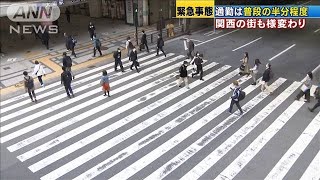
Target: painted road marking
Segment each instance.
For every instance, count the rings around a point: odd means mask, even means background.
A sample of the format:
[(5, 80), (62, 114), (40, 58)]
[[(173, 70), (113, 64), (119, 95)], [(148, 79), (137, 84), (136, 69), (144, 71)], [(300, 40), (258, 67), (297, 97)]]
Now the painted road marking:
[[(1, 122), (4, 122), (13, 118), (29, 112), (32, 110), (36, 109), (43, 106), (65, 98), (65, 94), (61, 94), (53, 98), (43, 101), (40, 102), (35, 105), (24, 108), (8, 115), (4, 116), (1, 117)], [(97, 72), (97, 74), (93, 75), (81, 80), (74, 83), (72, 83), (72, 87), (92, 80), (101, 77), (101, 74)], [(26, 100), (25, 102), (23, 101), (20, 103), (15, 104), (11, 106), (4, 108), (0, 111), (6, 112), (17, 108), (25, 104), (30, 103), (30, 100)], [(74, 89), (75, 94), (85, 90), (90, 87), (95, 86), (99, 84), (99, 80), (94, 82), (90, 83), (85, 86), (81, 86), (80, 88)], [(21, 120), (15, 122), (15, 126), (12, 125), (13, 123), (6, 125), (1, 128), (0, 132), (3, 132), (8, 130), (21, 124), (17, 123), (20, 122), (24, 122)], [(64, 87), (60, 87), (60, 88), (49, 92), (38, 96), (37, 95), (38, 99), (39, 99), (57, 92), (64, 91)], [(145, 63), (142, 64), (144, 65), (149, 65), (155, 63), (160, 60), (164, 59), (164, 56), (159, 58), (148, 61)], [(152, 57), (154, 57), (155, 54), (144, 57), (139, 61), (142, 62)], [(53, 106), (55, 107), (50, 107), (46, 113), (50, 113), (48, 112), (51, 111), (55, 110), (57, 106)], [(69, 103), (65, 102), (60, 108), (66, 106), (71, 103)], [(128, 67), (131, 65), (128, 63), (124, 65), (124, 67)], [(110, 72), (114, 72), (114, 68), (107, 71)], [(126, 74), (131, 73), (128, 71), (124, 73), (121, 74)], [(117, 73), (114, 75), (118, 76), (122, 73)], [(172, 56), (174, 54), (168, 54), (168, 57)], [(117, 80), (115, 84), (111, 84), (115, 85), (119, 84)], [(84, 95), (82, 99), (86, 97)], [(39, 113), (38, 115), (39, 118)]]
[[(39, 170), (52, 163), (60, 159), (78, 149), (90, 143), (123, 126), (128, 123), (160, 106), (177, 97), (189, 91), (185, 88), (184, 88), (156, 102), (151, 104), (146, 107), (115, 123), (110, 126), (103, 129), (89, 136), (48, 157), (44, 159), (29, 167), (30, 170), (34, 172)], [(139, 132), (142, 128), (138, 129), (131, 128), (129, 129), (130, 133), (125, 132), (97, 147), (93, 150), (86, 153), (88, 155), (81, 156), (74, 161), (83, 162), (95, 157), (100, 153), (101, 153)], [(108, 113), (99, 119), (104, 122), (113, 117), (127, 111), (127, 110), (140, 104), (146, 100), (141, 101), (139, 97), (136, 102), (134, 101), (112, 112)], [(63, 139), (70, 138), (96, 125), (97, 125), (96, 120), (94, 120), (78, 128), (73, 130), (75, 135), (63, 135), (56, 139), (58, 140)], [(174, 82), (160, 89), (151, 93), (152, 94), (156, 93), (155, 95), (151, 95), (149, 99), (166, 91), (174, 87), (175, 83)], [(215, 76), (221, 73), (230, 68), (230, 66), (225, 66), (208, 75), (211, 76)], [(73, 162), (72, 168), (76, 168), (77, 163)], [(147, 125), (146, 122), (139, 124), (143, 127)], [(64, 170), (69, 169), (70, 171), (70, 167), (66, 168), (68, 165), (63, 168)], [(51, 146), (50, 142), (46, 144)], [(200, 81), (196, 83), (204, 83)], [(207, 69), (210, 69), (209, 64)], [(52, 140), (53, 143), (56, 140)], [(35, 153), (38, 151), (35, 149)], [(81, 163), (77, 165), (81, 166)], [(61, 174), (61, 171), (58, 172)], [(170, 111), (174, 112), (173, 110)], [(86, 158), (91, 157), (88, 159)]]
[(199, 40), (194, 39), (190, 39), (190, 40), (200, 42), (204, 42)]
[(232, 50), (232, 51), (236, 51), (242, 48), (255, 42), (263, 38), (261, 37), (258, 38), (252, 41), (237, 48)]
[(292, 45), (278, 54), (269, 59), (269, 61), (271, 61), (281, 55), (295, 46), (297, 45), (295, 44)]
[(304, 3), (300, 4), (303, 5), (304, 5), (309, 3), (313, 0), (309, 0), (311, 1), (308, 1)]
[(320, 152), (319, 150), (317, 154), (310, 164), (300, 179), (301, 180), (319, 180), (320, 178), (320, 165), (319, 167), (320, 161)]
[[(100, 71), (104, 69), (109, 68), (114, 66), (114, 63), (108, 63), (108, 64), (97, 68), (91, 69), (85, 72), (78, 74), (77, 75), (78, 78), (84, 77), (88, 75), (97, 71)], [(0, 106), (1, 107), (7, 104), (17, 101), (21, 101), (21, 99), (26, 98), (28, 98), (30, 96), (26, 93), (19, 96), (12, 98), (9, 99), (4, 101), (1, 101)], [(59, 81), (56, 82), (49, 85), (48, 84), (44, 90), (44, 88), (38, 89), (35, 91), (38, 93), (46, 90), (47, 89), (53, 88), (57, 86), (61, 86), (61, 82)], [(148, 54), (145, 52), (143, 53), (138, 54), (138, 57), (141, 56)], [(124, 58), (122, 61), (123, 63), (128, 61), (128, 58)], [(29, 103), (30, 101), (29, 99), (25, 100), (25, 101)], [(151, 50), (151, 52), (155, 51), (156, 50)]]
[(294, 93), (296, 89), (300, 86), (301, 83), (295, 82), (284, 91), (271, 102), (243, 126), (235, 133), (230, 137), (222, 144), (195, 166), (186, 174), (180, 180), (194, 179), (198, 179), (205, 173), (221, 159), (226, 154), (233, 148), (252, 131), (265, 119), (285, 101), (288, 97)]
[(313, 32), (316, 33), (319, 31), (320, 31), (320, 28), (316, 30)]
[[(74, 179), (87, 179), (87, 177), (93, 178), (110, 168), (127, 157), (133, 154), (144, 147), (150, 143), (154, 141), (166, 133), (172, 130), (179, 125), (202, 110), (226, 95), (226, 94), (230, 92), (230, 85), (229, 85), (196, 106), (184, 113), (180, 115), (156, 130), (149, 134), (145, 136), (141, 139), (107, 159), (95, 166), (79, 176)], [(159, 121), (163, 118), (167, 116), (174, 111), (187, 104), (195, 100), (199, 97), (237, 75), (238, 74), (237, 69), (233, 71), (204, 88), (192, 95), (183, 99), (182, 101), (177, 104), (175, 104), (150, 118), (144, 122), (131, 129), (126, 132), (128, 135), (124, 137), (130, 137), (131, 133), (132, 134), (142, 130), (139, 126), (146, 126), (143, 124), (147, 124), (149, 126)], [(245, 77), (238, 79), (243, 83), (251, 78)], [(169, 114), (168, 111), (172, 111)], [(135, 128), (139, 128), (136, 131)]]
[[(307, 127), (294, 143), (282, 157), (269, 173), (265, 179), (266, 180), (268, 180), (283, 179), (292, 166), (300, 156), (318, 132), (319, 132), (320, 128), (320, 113), (317, 114), (317, 115)], [(320, 164), (317, 165), (320, 166)]]
[[(203, 148), (209, 143), (222, 133), (239, 119), (242, 117), (234, 113), (229, 116), (210, 131), (204, 135), (199, 139), (184, 150), (172, 159), (156, 170), (146, 178), (150, 180), (155, 179), (161, 179), (168, 175), (171, 172), (180, 166), (186, 160), (198, 152)], [(204, 125), (212, 120), (222, 113), (226, 113), (226, 109), (228, 109), (230, 103), (230, 99), (198, 121), (191, 126), (193, 126), (199, 122), (204, 121)], [(243, 106), (244, 115), (267, 97), (268, 97), (268, 93), (261, 92)], [(160, 148), (158, 148), (142, 158), (138, 162), (143, 159), (147, 162), (154, 160), (156, 160), (152, 158), (161, 157), (152, 153), (156, 152), (160, 154), (164, 151), (170, 150), (173, 145), (170, 144), (165, 147), (163, 147), (162, 152), (155, 151)], [(280, 78), (271, 85), (276, 89), (282, 85), (286, 80), (281, 78)], [(182, 139), (173, 138), (166, 142), (174, 144), (174, 147), (180, 141), (187, 137), (179, 137)], [(248, 94), (250, 93), (260, 85), (255, 86), (250, 86), (243, 90)], [(187, 136), (192, 131), (187, 128), (187, 132), (181, 131), (185, 133), (184, 136)], [(140, 162), (142, 163), (134, 168), (139, 168), (147, 163), (144, 162)], [(135, 170), (131, 169), (126, 172), (132, 172)], [(197, 125), (200, 129), (203, 125), (202, 124), (201, 125)], [(169, 142), (172, 140), (179, 141), (177, 142)], [(151, 158), (150, 160), (144, 159), (146, 157)], [(147, 157), (151, 155), (155, 157)], [(133, 165), (128, 167), (134, 167)], [(123, 173), (124, 171), (120, 172)]]
[(239, 31), (239, 29), (235, 30), (234, 30), (230, 32), (226, 33), (216, 37), (203, 42), (196, 45), (194, 46), (200, 46), (201, 45), (209, 42), (217, 39), (225, 36), (235, 32)]
[[(55, 132), (76, 122), (83, 120), (83, 119), (104, 109), (120, 102), (128, 98), (144, 91), (152, 87), (157, 85), (157, 81), (148, 84), (139, 88), (134, 91), (122, 96), (116, 98), (110, 101), (106, 104), (103, 104), (94, 108), (75, 117), (74, 117), (68, 121), (64, 121), (63, 123), (56, 125), (40, 133), (28, 138), (13, 145), (7, 148), (11, 152), (12, 152), (17, 150), (51, 134)], [(83, 103), (61, 112), (29, 126), (21, 129), (12, 133), (1, 138), (1, 142), (5, 142), (38, 128), (65, 116), (67, 114), (72, 113), (89, 106), (106, 98), (99, 96)], [(159, 69), (159, 68), (166, 65), (170, 63), (170, 61), (164, 61), (158, 64), (157, 65), (143, 71), (143, 73), (134, 73), (138, 74), (130, 77), (137, 77), (145, 73), (150, 72), (156, 72), (146, 77), (120, 87), (114, 90), (113, 93), (115, 95), (119, 93), (132, 87), (137, 87), (137, 85), (145, 81), (153, 78), (160, 75), (163, 73), (175, 68), (181, 64), (181, 61), (174, 66), (170, 66), (160, 71), (154, 71)], [(76, 102), (79, 98), (76, 97), (68, 101)], [(99, 88), (92, 91), (100, 92)], [(182, 56), (178, 56), (177, 59), (184, 57)], [(80, 97), (85, 96), (81, 95)]]

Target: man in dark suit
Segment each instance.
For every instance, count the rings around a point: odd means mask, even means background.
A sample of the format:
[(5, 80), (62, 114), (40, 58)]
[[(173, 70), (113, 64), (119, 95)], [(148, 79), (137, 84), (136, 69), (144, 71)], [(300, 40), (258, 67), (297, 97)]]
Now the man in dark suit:
[[(142, 34), (141, 41), (141, 45), (143, 45), (146, 47), (148, 53), (149, 53), (149, 49), (147, 43), (147, 38), (144, 30), (142, 30), (143, 36)], [(141, 50), (141, 46), (140, 47), (140, 52)]]

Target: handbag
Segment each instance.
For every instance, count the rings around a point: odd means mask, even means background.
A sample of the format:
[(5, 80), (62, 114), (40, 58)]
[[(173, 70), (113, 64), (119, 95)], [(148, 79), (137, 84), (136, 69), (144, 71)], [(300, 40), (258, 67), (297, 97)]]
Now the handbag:
[(245, 67), (244, 63), (243, 65), (242, 63), (239, 68), (241, 71), (244, 71)]
[(145, 45), (144, 44), (140, 44), (140, 49), (145, 49)]

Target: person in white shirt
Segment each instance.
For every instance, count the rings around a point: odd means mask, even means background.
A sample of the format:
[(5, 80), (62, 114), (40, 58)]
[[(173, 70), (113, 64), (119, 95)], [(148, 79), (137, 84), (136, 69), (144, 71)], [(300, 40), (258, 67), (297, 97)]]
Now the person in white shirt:
[(257, 75), (259, 67), (259, 66), (261, 63), (259, 59), (255, 59), (254, 63), (254, 67), (250, 69), (254, 83), (253, 81), (252, 85), (256, 85), (257, 81)]
[(35, 62), (35, 66), (34, 69), (33, 74), (37, 76), (41, 86), (44, 87), (44, 82), (43, 84), (42, 76), (45, 76), (45, 71), (42, 65), (36, 60)]

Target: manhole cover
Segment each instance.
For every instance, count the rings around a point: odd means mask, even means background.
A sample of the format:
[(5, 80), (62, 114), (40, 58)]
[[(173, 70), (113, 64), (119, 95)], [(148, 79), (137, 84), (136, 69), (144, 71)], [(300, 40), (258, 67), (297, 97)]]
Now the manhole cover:
[(4, 67), (6, 68), (2, 68), (5, 70), (12, 69), (9, 67)]

